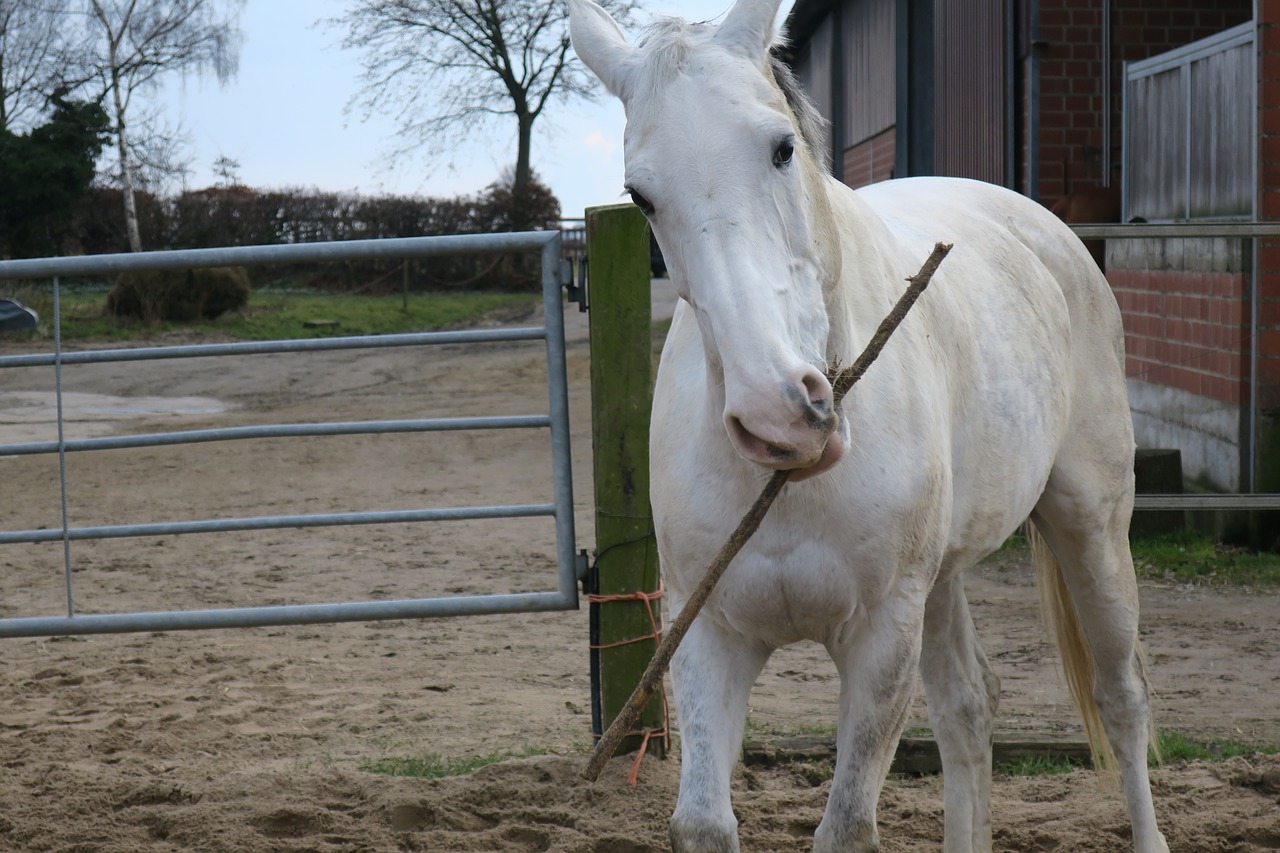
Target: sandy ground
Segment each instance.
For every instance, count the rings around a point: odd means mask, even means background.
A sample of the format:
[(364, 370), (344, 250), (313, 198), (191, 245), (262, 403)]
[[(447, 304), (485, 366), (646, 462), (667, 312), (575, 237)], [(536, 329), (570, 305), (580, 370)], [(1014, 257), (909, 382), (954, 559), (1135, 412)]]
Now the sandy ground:
[[(666, 849), (666, 821), (675, 799), (678, 762), (646, 760), (637, 787), (625, 785), (627, 762), (617, 760), (594, 786), (576, 776), (590, 742), (585, 608), (565, 614), (5, 641), (0, 698), (0, 851), (551, 851), (639, 853)], [(545, 434), (508, 432), (241, 442), (69, 455), (72, 524), (85, 525), (232, 516), (546, 501), (549, 465)], [(541, 590), (553, 587), (553, 532), (548, 520), (296, 530), (72, 543), (76, 605), (83, 613)], [(536, 343), (67, 368), (64, 382), (76, 402), (67, 437), (239, 424), (545, 411), (542, 358)], [(1144, 629), (1159, 725), (1197, 736), (1280, 743), (1280, 624), (1277, 596), (1145, 584)], [(1172, 766), (1153, 772), (1158, 810), (1174, 851), (1280, 850), (1280, 759), (1252, 756), (1225, 763)], [(1001, 732), (1078, 732), (1039, 621), (1029, 570), (1015, 558), (982, 566), (969, 585), (976, 621), (1004, 687)], [(997, 781), (993, 813), (998, 851), (1105, 851), (1126, 849), (1127, 827), (1119, 794), (1100, 790), (1093, 773)], [(737, 771), (735, 800), (746, 851), (807, 851), (825, 801), (829, 768), (787, 765)], [(803, 645), (779, 651), (755, 687), (749, 723), (763, 739), (833, 725), (837, 684), (820, 647)], [(0, 616), (55, 615), (64, 609), (61, 545), (0, 547)], [(880, 805), (886, 851), (938, 850), (941, 836), (941, 782), (925, 778), (890, 780)], [(57, 526), (57, 462), (51, 457), (0, 457), (0, 516), (4, 530)], [(569, 314), (578, 543), (589, 548), (591, 539), (588, 350), (580, 316)], [(41, 393), (53, 387), (50, 369), (0, 370), (0, 443), (53, 438)], [(433, 781), (390, 777), (362, 770), (368, 760), (429, 754), (457, 758), (533, 751), (550, 754), (501, 762), (465, 776)], [(4, 353), (34, 349), (0, 341)]]

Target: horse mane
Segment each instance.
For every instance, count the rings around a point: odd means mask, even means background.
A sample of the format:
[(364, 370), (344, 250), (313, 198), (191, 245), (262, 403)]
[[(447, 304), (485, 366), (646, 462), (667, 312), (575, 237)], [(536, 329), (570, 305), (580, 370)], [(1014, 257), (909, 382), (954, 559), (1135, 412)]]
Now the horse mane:
[[(643, 93), (652, 101), (685, 66), (690, 52), (696, 43), (714, 37), (715, 27), (705, 22), (690, 22), (677, 17), (658, 19), (648, 27), (639, 45), (645, 57), (646, 73), (640, 76), (650, 91)], [(780, 90), (797, 126), (797, 131), (819, 169), (829, 173), (831, 156), (827, 140), (827, 121), (804, 91), (791, 68), (782, 57), (786, 41), (780, 38), (770, 51), (766, 65), (762, 71)]]
[(814, 103), (803, 89), (790, 65), (781, 57), (782, 43), (777, 43), (770, 51), (767, 71), (772, 72), (773, 79), (781, 91), (796, 122), (799, 134), (819, 169), (824, 173), (831, 173), (831, 154), (827, 139), (828, 121), (819, 111)]
[(676, 77), (685, 66), (694, 42), (707, 38), (715, 32), (705, 24), (689, 22), (676, 16), (657, 20), (647, 28), (638, 45), (643, 54), (646, 73), (640, 76), (645, 82), (649, 91), (644, 93), (644, 101), (651, 102)]

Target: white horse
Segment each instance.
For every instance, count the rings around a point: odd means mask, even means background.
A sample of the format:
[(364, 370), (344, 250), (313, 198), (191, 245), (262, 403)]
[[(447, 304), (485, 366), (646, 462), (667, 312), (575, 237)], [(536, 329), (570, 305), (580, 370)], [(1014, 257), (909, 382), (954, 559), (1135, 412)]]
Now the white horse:
[[(841, 676), (837, 764), (814, 849), (822, 853), (878, 850), (876, 806), (919, 671), (945, 770), (945, 850), (990, 851), (991, 738), (999, 685), (979, 646), (962, 585), (962, 572), (998, 547), (1029, 516), (1045, 544), (1041, 585), (1057, 627), (1069, 681), (1093, 739), (1115, 750), (1138, 852), (1168, 851), (1156, 822), (1146, 767), (1150, 725), (1137, 630), (1137, 594), (1126, 534), (1132, 510), (1134, 441), (1125, 391), (1120, 316), (1106, 282), (1079, 240), (1048, 210), (1014, 193), (975, 181), (927, 178), (891, 181), (854, 192), (826, 174), (820, 122), (783, 67), (769, 60), (779, 0), (739, 0), (719, 27), (667, 19), (633, 47), (604, 10), (588, 0), (571, 0), (571, 35), (577, 54), (626, 106), (626, 189), (649, 218), (681, 300), (660, 361), (652, 422), (652, 494), (661, 558), (675, 611), (773, 469), (793, 469), (791, 481), (699, 615), (671, 664), (684, 762), (670, 836), (677, 852), (739, 850), (729, 791), (751, 687), (774, 648), (805, 639), (825, 645)], [(921, 300), (837, 412), (824, 369), (853, 361), (937, 240), (956, 244)]]

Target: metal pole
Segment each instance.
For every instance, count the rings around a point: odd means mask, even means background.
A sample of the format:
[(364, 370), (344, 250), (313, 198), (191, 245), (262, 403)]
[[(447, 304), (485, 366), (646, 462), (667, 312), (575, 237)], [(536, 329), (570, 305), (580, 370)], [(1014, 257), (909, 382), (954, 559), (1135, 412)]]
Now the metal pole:
[(1027, 174), (1026, 195), (1030, 198), (1038, 201), (1040, 196), (1039, 178), (1040, 164), (1040, 108), (1041, 96), (1040, 73), (1040, 52), (1043, 46), (1040, 40), (1039, 26), (1040, 16), (1039, 0), (1028, 0), (1028, 25), (1029, 39), (1028, 51), (1029, 61), (1028, 78), (1027, 136), (1025, 141)]
[(114, 275), (129, 270), (158, 270), (250, 265), (307, 263), (340, 260), (423, 257), (540, 251), (546, 243), (560, 236), (556, 231), (534, 231), (528, 232), (379, 239), (162, 251), (0, 261), (0, 279), (25, 279), (64, 276)]
[(572, 485), (569, 419), (562, 288), (560, 281), (560, 237), (557, 231), (555, 239), (544, 246), (541, 258), (546, 344), (553, 479), (553, 495), (557, 544), (558, 586), (567, 607), (577, 608), (577, 585), (578, 577)]
[(1111, 0), (1102, 0), (1102, 37), (1101, 42), (1102, 64), (1101, 84), (1102, 88), (1102, 175), (1101, 186), (1110, 188), (1111, 180), (1111, 39)]
[(105, 614), (86, 614), (73, 617), (27, 617), (0, 620), (0, 638), (236, 628), (399, 619), (409, 619), (509, 613), (560, 611), (566, 609), (560, 592), (537, 592), (462, 596), (434, 598), (299, 605), (284, 605), (203, 610), (169, 611)]
[[(102, 363), (183, 358), (311, 352), (408, 346), (538, 340), (546, 336), (544, 327), (464, 330), (446, 332), (432, 332), (247, 342), (159, 347), (144, 347), (70, 352), (62, 355), (62, 364)], [(52, 365), (55, 357), (50, 354), (0, 356), (0, 367), (24, 367)]]
[(70, 538), (66, 468), (66, 444), (64, 428), (64, 412), (62, 386), (62, 369), (60, 281), (56, 276), (52, 279), (53, 289), (54, 359), (57, 443), (59, 465), (61, 536), (63, 546), (65, 591), (67, 615), (69, 619), (74, 616), (74, 603), (73, 586), (70, 557)]

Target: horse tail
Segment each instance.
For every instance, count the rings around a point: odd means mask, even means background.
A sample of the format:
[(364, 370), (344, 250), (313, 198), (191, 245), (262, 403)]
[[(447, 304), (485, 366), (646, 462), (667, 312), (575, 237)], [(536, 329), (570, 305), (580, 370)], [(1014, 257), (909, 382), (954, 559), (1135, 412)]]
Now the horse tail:
[(1068, 689), (1082, 720), (1084, 732), (1089, 744), (1094, 767), (1105, 784), (1115, 785), (1119, 777), (1117, 760), (1107, 737), (1094, 696), (1095, 662), (1093, 652), (1086, 641), (1060, 565), (1034, 524), (1028, 521), (1026, 529), (1040, 596), (1042, 618), (1051, 638), (1056, 641)]

